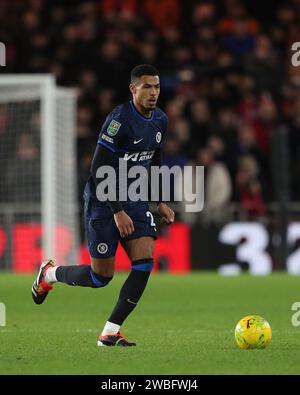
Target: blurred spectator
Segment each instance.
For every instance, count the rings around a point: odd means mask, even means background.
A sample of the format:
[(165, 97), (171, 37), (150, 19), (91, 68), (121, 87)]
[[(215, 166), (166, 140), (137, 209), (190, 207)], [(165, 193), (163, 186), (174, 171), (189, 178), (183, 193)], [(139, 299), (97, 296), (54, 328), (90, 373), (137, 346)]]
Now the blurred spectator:
[[(196, 164), (205, 167), (205, 185), (204, 189), (205, 193), (205, 203), (203, 212), (201, 214), (202, 220), (205, 222), (212, 222), (217, 223), (223, 221), (227, 216), (226, 207), (230, 200), (232, 192), (232, 186), (230, 176), (228, 170), (224, 164), (216, 159), (217, 156), (212, 147), (216, 148), (216, 144), (211, 141), (210, 143), (211, 147), (206, 147), (198, 150)], [(220, 146), (216, 149), (219, 150)]]
[(248, 154), (254, 157), (261, 167), (265, 166), (266, 164), (264, 160), (264, 155), (257, 143), (254, 129), (251, 125), (247, 124), (241, 124), (238, 133), (238, 139), (237, 156), (244, 154)]
[(282, 74), (281, 66), (276, 53), (273, 47), (272, 48), (272, 43), (269, 37), (265, 35), (261, 35), (257, 37), (254, 50), (252, 54), (247, 58), (245, 63), (245, 67), (248, 73), (252, 76), (255, 83), (255, 87), (257, 91), (269, 91), (274, 94), (278, 94), (280, 85)]
[(188, 157), (182, 152), (181, 145), (179, 141), (174, 135), (170, 134), (167, 138), (165, 143), (164, 146), (164, 151), (162, 159), (162, 164), (166, 166), (171, 167), (176, 165), (182, 167), (186, 165), (188, 161)]
[(223, 34), (233, 33), (236, 29), (236, 27), (240, 20), (243, 20), (246, 31), (250, 33), (255, 34), (259, 31), (260, 25), (259, 21), (257, 19), (249, 17), (246, 10), (245, 6), (241, 1), (237, 0), (225, 0), (224, 3), (225, 3), (226, 15), (219, 20), (218, 25), (218, 30)]
[(138, 4), (137, 0), (103, 0), (101, 6), (101, 10), (104, 14), (106, 18), (111, 19), (115, 18), (116, 14), (120, 14), (123, 18), (128, 19), (126, 18), (131, 19), (132, 18), (136, 15), (137, 9), (137, 4)]
[(214, 22), (215, 22), (216, 12), (216, 8), (215, 4), (212, 3), (214, 2), (204, 2), (199, 4), (195, 4), (193, 15), (193, 22), (195, 26), (199, 26), (204, 24), (208, 24)]
[(116, 104), (115, 102), (115, 98), (114, 91), (110, 89), (103, 89), (99, 91), (97, 92), (99, 92), (97, 100), (98, 107), (97, 110), (97, 117), (98, 117), (97, 121), (97, 125), (99, 125), (104, 121), (106, 117), (113, 109)]
[(215, 159), (221, 161), (225, 160), (224, 159), (224, 149), (225, 149), (223, 140), (217, 135), (212, 135), (208, 138), (207, 142), (207, 146), (211, 151), (213, 154)]
[(189, 121), (185, 118), (177, 118), (172, 130), (173, 133), (178, 142), (182, 145), (183, 148), (188, 146), (190, 141), (190, 125)]
[(254, 157), (250, 155), (245, 155), (240, 157), (239, 161), (238, 170), (236, 177), (236, 183), (238, 195), (238, 199), (248, 215), (253, 216), (261, 216), (266, 213), (266, 209), (263, 198), (262, 193), (262, 188), (261, 183), (259, 179), (259, 168), (257, 163)]
[(238, 58), (247, 54), (253, 51), (255, 43), (255, 37), (249, 30), (246, 20), (242, 19), (236, 20), (231, 33), (226, 35), (224, 39), (224, 47), (234, 55)]
[(179, 22), (180, 14), (180, 1), (176, 0), (155, 0), (157, 1), (149, 0), (143, 0), (143, 9), (146, 14), (149, 18), (153, 26), (161, 33), (168, 27), (173, 27), (178, 26)]
[(200, 146), (204, 146), (206, 142), (208, 137), (212, 132), (213, 128), (212, 123), (212, 119), (208, 101), (204, 99), (197, 99), (192, 102), (190, 106), (191, 124), (191, 144), (194, 150)]
[[(179, 141), (173, 134), (169, 134), (165, 142), (164, 147), (164, 151), (161, 162), (163, 166), (168, 166), (166, 167), (171, 168), (174, 166), (179, 166), (182, 170), (185, 165), (189, 164), (188, 163), (188, 157), (182, 151), (181, 143)], [(182, 187), (180, 180), (175, 178), (177, 177), (172, 175), (170, 186), (170, 201), (174, 203), (175, 196), (175, 192), (177, 189)]]

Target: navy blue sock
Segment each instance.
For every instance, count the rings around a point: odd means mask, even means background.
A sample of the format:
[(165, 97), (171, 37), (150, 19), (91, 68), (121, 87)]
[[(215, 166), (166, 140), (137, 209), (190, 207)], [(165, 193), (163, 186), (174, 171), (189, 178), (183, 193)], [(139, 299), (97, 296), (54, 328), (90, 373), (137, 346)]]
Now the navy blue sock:
[(151, 271), (153, 267), (153, 259), (148, 258), (146, 259), (142, 259), (132, 262), (132, 270), (129, 275), (124, 284), (120, 292), (119, 298), (115, 306), (113, 311), (108, 320), (110, 322), (117, 324), (121, 326), (130, 313), (133, 311), (141, 297), (146, 287)]
[(56, 271), (56, 277), (58, 282), (61, 282), (69, 285), (87, 287), (95, 288), (104, 287), (111, 281), (112, 277), (106, 277), (96, 274), (92, 269), (90, 265), (79, 265), (75, 266), (59, 266)]

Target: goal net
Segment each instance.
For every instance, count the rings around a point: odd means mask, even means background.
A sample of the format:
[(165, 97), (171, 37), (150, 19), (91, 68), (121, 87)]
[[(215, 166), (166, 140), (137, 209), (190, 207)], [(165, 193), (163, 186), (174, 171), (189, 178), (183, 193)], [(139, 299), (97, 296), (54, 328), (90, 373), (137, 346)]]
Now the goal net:
[(0, 269), (31, 273), (43, 259), (54, 259), (59, 264), (78, 263), (79, 227), (77, 197), (75, 121), (76, 117), (76, 96), (74, 90), (56, 87), (54, 78), (50, 75), (1, 75), (0, 80), (0, 240)]

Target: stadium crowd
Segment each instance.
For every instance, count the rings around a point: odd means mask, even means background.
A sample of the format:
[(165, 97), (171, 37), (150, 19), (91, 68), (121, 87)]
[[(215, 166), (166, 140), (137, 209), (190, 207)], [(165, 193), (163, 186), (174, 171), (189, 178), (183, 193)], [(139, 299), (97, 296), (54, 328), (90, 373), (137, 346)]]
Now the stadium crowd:
[[(98, 134), (107, 113), (115, 106), (129, 97), (128, 88), (130, 71), (136, 64), (147, 63), (155, 65), (161, 73), (161, 94), (160, 105), (169, 116), (169, 130), (164, 149), (164, 164), (184, 166), (191, 163), (205, 166), (206, 208), (204, 215), (219, 220), (229, 202), (239, 202), (249, 216), (265, 216), (267, 204), (275, 199), (272, 183), (271, 152), (272, 136), (283, 121), (289, 129), (291, 199), (300, 201), (299, 175), (300, 177), (300, 67), (292, 67), (290, 49), (293, 42), (300, 41), (300, 0), (273, 1), (273, 8), (267, 14), (255, 7), (258, 2), (235, 0), (210, 1), (190, 0), (128, 0), (64, 1), (30, 0), (24, 1), (2, 0), (0, 4), (0, 27), (1, 39), (7, 46), (7, 66), (0, 71), (12, 73), (54, 73), (59, 85), (75, 87), (78, 95), (77, 127), (79, 191), (80, 198), (87, 178)], [(17, 143), (15, 149), (26, 159), (36, 159), (33, 147), (26, 150)], [(24, 134), (19, 138), (29, 146), (33, 143)], [(0, 138), (3, 123), (0, 110)]]

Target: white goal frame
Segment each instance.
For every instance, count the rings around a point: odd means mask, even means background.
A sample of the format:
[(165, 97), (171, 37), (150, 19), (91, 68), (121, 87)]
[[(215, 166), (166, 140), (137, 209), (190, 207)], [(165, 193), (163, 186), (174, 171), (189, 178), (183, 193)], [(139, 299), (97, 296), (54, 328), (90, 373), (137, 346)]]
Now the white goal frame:
[[(57, 88), (54, 76), (49, 74), (36, 74), (32, 75), (26, 74), (4, 74), (0, 76), (0, 93), (2, 87), (23, 87), (28, 86), (36, 88), (40, 102), (41, 147), (41, 222), (43, 226), (44, 232), (42, 239), (42, 246), (45, 258), (50, 259), (55, 259), (54, 232), (56, 223), (55, 212), (55, 200), (57, 189), (57, 184), (55, 178), (55, 171), (54, 166), (56, 158), (56, 143), (55, 138), (56, 116), (56, 98), (60, 93), (74, 100), (74, 117), (70, 120), (75, 136), (76, 110), (76, 97), (75, 90), (70, 88)], [(16, 92), (15, 94), (16, 100), (22, 100), (22, 93)], [(23, 100), (30, 99), (30, 95), (23, 95)], [(33, 98), (37, 98), (37, 93), (33, 91)]]

